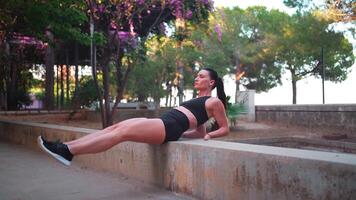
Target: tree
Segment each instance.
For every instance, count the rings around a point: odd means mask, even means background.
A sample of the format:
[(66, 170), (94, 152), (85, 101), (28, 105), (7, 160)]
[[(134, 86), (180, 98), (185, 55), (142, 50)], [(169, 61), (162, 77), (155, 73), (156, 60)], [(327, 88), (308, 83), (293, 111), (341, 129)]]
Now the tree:
[[(86, 20), (86, 16), (82, 6), (84, 6), (83, 2), (71, 0), (39, 1), (25, 1), (21, 0), (17, 1), (1, 1), (0, 8), (0, 24), (2, 36), (0, 45), (4, 52), (16, 35), (29, 36), (39, 39), (47, 43), (41, 47), (45, 50), (46, 76), (46, 93), (45, 104), (48, 109), (53, 109), (53, 102), (54, 72), (53, 68), (54, 62), (54, 53), (55, 41), (59, 39), (67, 40), (69, 39), (77, 41), (81, 43), (88, 43), (89, 39), (88, 35), (79, 28)], [(8, 58), (6, 58), (3, 67), (8, 68), (11, 66)]]
[(281, 68), (275, 65), (276, 55), (274, 49), (278, 39), (276, 32), (280, 30), (283, 24), (283, 20), (287, 15), (276, 10), (269, 11), (264, 7), (252, 7), (245, 10), (236, 7), (232, 9), (227, 8), (217, 10), (214, 14), (213, 20), (211, 20), (209, 34), (206, 34), (202, 43), (204, 51), (203, 61), (203, 65), (217, 69), (222, 68), (227, 69), (229, 73), (235, 75), (236, 91), (235, 101), (236, 101), (240, 83), (249, 89), (254, 89), (258, 91), (266, 91), (280, 83), (281, 72)]
[[(145, 45), (147, 49), (147, 53), (144, 55), (139, 55), (135, 56), (133, 63), (134, 66), (132, 71), (132, 75), (128, 82), (127, 88), (127, 92), (130, 100), (136, 100), (140, 102), (146, 101), (146, 99), (150, 97), (153, 98), (156, 104), (159, 105), (160, 99), (163, 95), (164, 91), (162, 85), (166, 82), (169, 71), (173, 71), (174, 67), (174, 56), (175, 58), (174, 50), (171, 45), (173, 41), (166, 37), (156, 37), (151, 38), (146, 41)], [(171, 49), (171, 55), (167, 54)]]
[(0, 59), (0, 66), (1, 72), (0, 76), (1, 82), (1, 89), (0, 87), (1, 95), (1, 108), (8, 110), (18, 110), (21, 106), (20, 102), (26, 102), (27, 105), (29, 101), (28, 91), (31, 83), (34, 77), (28, 75), (29, 71), (32, 67), (32, 63), (40, 62), (41, 60), (40, 56), (41, 52), (41, 48), (39, 50), (35, 44), (40, 43), (32, 38), (19, 35), (15, 35), (12, 40), (4, 44), (5, 48), (0, 50), (4, 52)]
[(6, 87), (6, 95), (7, 99), (6, 110), (16, 110), (20, 109), (24, 105), (29, 105), (31, 102), (28, 92), (34, 82), (34, 79), (32, 75), (29, 70), (32, 66), (32, 61), (39, 59), (38, 54), (36, 51), (35, 47), (30, 48), (26, 48), (21, 44), (15, 45), (11, 45), (9, 60), (11, 64), (9, 68), (5, 68), (4, 79)]
[(290, 71), (293, 91), (293, 104), (296, 104), (297, 87), (296, 82), (308, 76), (313, 76), (320, 77), (321, 55), (321, 48), (323, 48), (325, 53), (324, 55), (325, 79), (335, 82), (340, 82), (346, 79), (348, 72), (354, 61), (354, 56), (352, 50), (352, 46), (345, 37), (342, 32), (338, 32), (330, 26), (331, 22), (327, 20), (318, 18), (312, 12), (307, 12), (303, 13), (295, 14), (289, 17), (288, 21), (283, 29), (283, 33), (280, 37), (280, 46), (276, 50), (278, 53), (278, 64), (286, 70)]
[(324, 8), (320, 9), (319, 7), (319, 9), (313, 4), (313, 0), (283, 0), (284, 4), (289, 7), (293, 8), (297, 8), (297, 11), (301, 13), (304, 11), (313, 10), (315, 10), (318, 14), (319, 15), (334, 21), (335, 22), (352, 22), (356, 20), (356, 5), (354, 1), (352, 0), (324, 0)]
[(68, 40), (77, 41), (83, 44), (89, 44), (89, 39), (88, 34), (84, 32), (80, 28), (81, 25), (87, 21), (83, 2), (81, 2), (70, 0), (58, 0), (54, 1), (35, 1), (29, 8), (26, 16), (28, 20), (26, 25), (34, 31), (28, 33), (48, 42), (45, 55), (46, 75), (46, 93), (45, 104), (48, 109), (53, 109), (53, 102), (54, 70), (53, 68), (55, 63), (54, 59), (55, 55), (54, 49), (55, 45), (55, 40)]
[(356, 18), (356, 3), (352, 0), (328, 0), (326, 1), (327, 5), (327, 11), (328, 15), (336, 21), (343, 22), (355, 22)]
[[(17, 4), (17, 2), (9, 1), (1, 1), (0, 6), (0, 50), (1, 54), (0, 61), (0, 68), (2, 73), (0, 74), (1, 106), (4, 109), (9, 109), (11, 110), (19, 108), (19, 102), (22, 101), (20, 97), (25, 97), (26, 95), (19, 96), (19, 90), (26, 93), (27, 87), (22, 87), (23, 77), (22, 75), (29, 69), (28, 61), (38, 59), (37, 51), (35, 47), (39, 42), (29, 37), (24, 37), (19, 32), (19, 30), (28, 30), (19, 23), (25, 20), (24, 14), (27, 7), (26, 3)], [(27, 47), (30, 46), (31, 52)]]
[[(198, 23), (207, 18), (211, 7), (210, 2), (206, 1), (168, 1), (164, 0), (148, 2), (149, 1), (131, 1), (127, 0), (123, 1), (91, 1), (86, 1), (88, 9), (90, 10), (90, 16), (96, 27), (95, 31), (101, 34), (107, 38), (104, 44), (99, 47), (98, 63), (103, 75), (103, 92), (104, 106), (100, 100), (102, 116), (103, 127), (110, 126), (113, 122), (113, 116), (116, 111), (116, 107), (122, 98), (132, 66), (130, 59), (124, 58), (128, 52), (133, 51), (138, 43), (144, 43), (150, 34), (160, 34), (164, 33), (164, 27), (178, 19), (184, 18), (193, 23)], [(109, 90), (109, 77), (110, 73), (108, 65), (112, 60), (115, 64), (116, 68), (116, 94), (115, 103), (112, 110), (110, 107)], [(125, 69), (123, 69), (123, 58), (128, 61)], [(100, 90), (98, 90), (99, 99), (102, 99)]]

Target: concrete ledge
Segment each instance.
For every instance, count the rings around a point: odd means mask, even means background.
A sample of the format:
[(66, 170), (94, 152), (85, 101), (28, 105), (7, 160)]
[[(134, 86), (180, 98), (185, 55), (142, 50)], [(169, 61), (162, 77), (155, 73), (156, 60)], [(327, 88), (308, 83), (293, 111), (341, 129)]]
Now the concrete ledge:
[(294, 125), (312, 129), (315, 128), (321, 128), (326, 130), (330, 132), (347, 134), (347, 135), (352, 137), (356, 137), (356, 104), (327, 104), (323, 105), (300, 105), (260, 106), (256, 106), (256, 121), (261, 122), (268, 122), (279, 123), (285, 125)]
[[(129, 142), (118, 145), (106, 152), (93, 155), (79, 156), (75, 158), (74, 163), (92, 168), (110, 171), (158, 185), (179, 193), (184, 193), (202, 199), (302, 199), (356, 199), (356, 155), (351, 154), (333, 153), (247, 144), (216, 141), (190, 140), (184, 140), (163, 145), (151, 145)], [(37, 150), (36, 137), (41, 134), (50, 139), (70, 140), (91, 132), (95, 130), (34, 123), (1, 121), (0, 126), (0, 139), (23, 144)]]
[[(162, 109), (152, 110), (145, 109), (139, 110), (119, 109), (118, 111), (114, 117), (114, 121), (121, 121), (132, 118), (141, 117), (152, 118), (161, 116), (164, 112), (168, 110), (168, 108), (160, 108)], [(86, 114), (86, 119), (89, 121), (100, 121), (101, 119), (101, 117), (100, 112), (94, 111), (86, 111), (85, 116)]]
[(304, 112), (307, 111), (312, 112), (316, 111), (325, 112), (356, 112), (356, 104), (323, 104), (325, 105), (317, 104), (306, 104), (304, 105), (279, 105), (267, 106), (269, 105), (263, 106), (264, 105), (259, 106), (255, 106), (256, 111), (286, 111), (284, 112), (293, 111), (300, 111)]
[[(17, 111), (0, 111), (0, 115), (33, 115), (39, 114), (37, 115), (44, 114), (69, 114), (73, 112), (72, 110), (19, 110)], [(78, 112), (86, 112), (83, 110), (78, 110)]]
[(323, 151), (332, 152), (351, 153), (356, 154), (356, 143), (351, 142), (339, 141), (329, 140), (325, 140), (314, 138), (309, 138), (298, 136), (288, 136), (284, 137), (273, 137), (253, 138), (233, 140), (228, 140), (232, 142), (237, 142), (251, 144), (255, 144), (273, 146), (282, 147), (299, 146), (298, 150), (299, 149), (309, 149)]

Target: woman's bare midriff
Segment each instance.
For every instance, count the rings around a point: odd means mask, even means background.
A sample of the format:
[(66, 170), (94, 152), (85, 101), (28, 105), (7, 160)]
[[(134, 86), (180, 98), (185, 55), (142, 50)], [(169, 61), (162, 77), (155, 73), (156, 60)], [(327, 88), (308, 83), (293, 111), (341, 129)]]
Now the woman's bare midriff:
[(178, 110), (185, 114), (187, 117), (189, 121), (189, 128), (192, 129), (197, 127), (197, 121), (195, 117), (191, 111), (190, 111), (186, 108), (182, 106), (178, 106), (180, 107), (174, 108), (174, 109)]

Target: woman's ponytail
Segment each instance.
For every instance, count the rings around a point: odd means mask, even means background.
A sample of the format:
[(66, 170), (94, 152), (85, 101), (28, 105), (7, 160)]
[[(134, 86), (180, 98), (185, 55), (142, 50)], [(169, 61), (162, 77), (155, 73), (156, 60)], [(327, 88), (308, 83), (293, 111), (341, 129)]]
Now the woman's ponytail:
[(208, 71), (211, 79), (215, 81), (215, 84), (212, 89), (214, 89), (216, 86), (217, 91), (217, 95), (219, 99), (220, 99), (223, 104), (225, 109), (226, 109), (227, 104), (226, 99), (226, 94), (225, 94), (223, 81), (218, 75), (216, 71), (210, 68), (204, 68), (202, 69)]
[(223, 81), (219, 76), (216, 81), (217, 95), (218, 97), (222, 102), (223, 103), (225, 110), (227, 105), (226, 98), (226, 94), (225, 94)]

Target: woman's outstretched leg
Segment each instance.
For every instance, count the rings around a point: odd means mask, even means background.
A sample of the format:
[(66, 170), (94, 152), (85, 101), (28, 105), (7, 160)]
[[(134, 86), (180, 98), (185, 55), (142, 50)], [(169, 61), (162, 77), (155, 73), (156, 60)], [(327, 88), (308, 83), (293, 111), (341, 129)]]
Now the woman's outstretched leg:
[(59, 161), (66, 165), (70, 165), (72, 159), (74, 155), (94, 153), (105, 151), (110, 148), (119, 143), (126, 141), (130, 141), (147, 143), (154, 144), (159, 144), (163, 143), (165, 136), (165, 130), (163, 122), (161, 119), (155, 119), (137, 118), (134, 120), (128, 120), (103, 130), (89, 135), (80, 139), (76, 140), (66, 143), (57, 143), (46, 141), (43, 137), (38, 137), (38, 143), (40, 148)]
[(104, 129), (97, 131), (93, 133), (88, 134), (84, 136), (74, 140), (65, 142), (67, 145), (71, 145), (76, 143), (83, 142), (90, 139), (98, 136), (104, 134), (109, 133), (113, 130), (118, 128), (122, 126), (124, 126), (128, 124), (138, 120), (146, 119), (148, 118), (133, 118), (131, 119), (125, 120), (121, 122), (114, 124), (111, 126), (107, 127)]
[(135, 120), (129, 121), (125, 123), (120, 124), (114, 128), (110, 131), (104, 134), (100, 134), (95, 137), (90, 137), (85, 140), (69, 143), (65, 143), (70, 151), (74, 155), (85, 154), (102, 152), (107, 150), (115, 145), (125, 141), (130, 141), (146, 143), (155, 144), (160, 144), (164, 142), (165, 136), (165, 130), (164, 125), (161, 119), (150, 119), (140, 118)]

